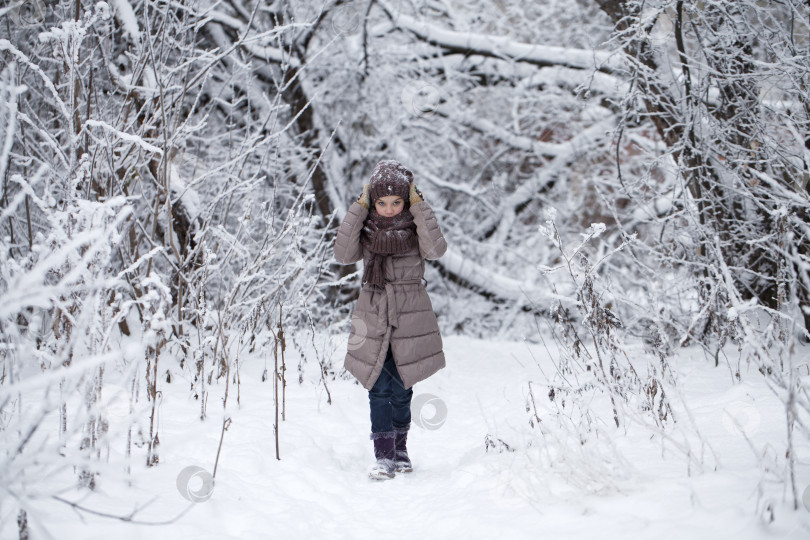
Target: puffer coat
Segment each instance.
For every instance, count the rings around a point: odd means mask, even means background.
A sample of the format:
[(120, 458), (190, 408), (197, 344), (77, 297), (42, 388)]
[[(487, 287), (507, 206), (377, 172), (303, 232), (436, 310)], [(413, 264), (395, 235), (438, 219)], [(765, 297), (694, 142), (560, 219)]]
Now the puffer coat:
[[(418, 245), (404, 254), (386, 256), (385, 264), (385, 288), (378, 288), (368, 284), (363, 285), (351, 318), (352, 324), (344, 366), (367, 389), (371, 389), (380, 374), (390, 344), (397, 368), (406, 389), (430, 376), (446, 365), (437, 320), (423, 281), (426, 259), (437, 259), (445, 253), (447, 245), (433, 212), (428, 204), (423, 201), (409, 207), (416, 225)], [(369, 211), (356, 201), (351, 206), (338, 231), (334, 247), (335, 259), (342, 264), (354, 263), (362, 258), (365, 264), (369, 263), (372, 254), (361, 245), (360, 234)]]

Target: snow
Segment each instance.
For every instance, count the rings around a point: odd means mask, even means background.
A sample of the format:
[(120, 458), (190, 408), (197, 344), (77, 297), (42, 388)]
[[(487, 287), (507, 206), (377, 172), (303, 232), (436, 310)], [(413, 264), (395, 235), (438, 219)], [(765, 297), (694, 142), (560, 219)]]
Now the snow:
[(85, 120), (85, 126), (90, 127), (98, 127), (110, 132), (120, 139), (137, 144), (146, 151), (163, 155), (162, 149), (147, 142), (141, 137), (137, 135), (124, 132), (115, 128), (104, 121), (96, 120)]
[(508, 38), (478, 33), (452, 31), (414, 18), (396, 10), (386, 2), (378, 2), (392, 18), (396, 26), (407, 30), (427, 41), (462, 51), (485, 53), (489, 55), (531, 62), (541, 65), (559, 65), (571, 67), (617, 70), (624, 68), (622, 56), (602, 51), (580, 50), (562, 47), (517, 42)]
[(172, 204), (176, 204), (180, 200), (188, 215), (190, 220), (193, 221), (197, 219), (201, 212), (201, 203), (199, 194), (190, 186), (185, 181), (177, 165), (173, 162), (170, 166), (170, 189), (172, 193)]
[[(61, 497), (96, 511), (131, 517), (133, 523), (84, 513), (52, 499), (34, 500), (29, 506), (29, 523), (37, 537), (45, 537), (42, 526), (55, 538), (188, 539), (341, 538), (669, 538), (800, 539), (810, 533), (810, 509), (791, 510), (789, 493), (782, 493), (778, 469), (763, 465), (778, 461), (771, 443), (784, 439), (784, 407), (752, 368), (740, 383), (732, 383), (724, 366), (717, 368), (696, 350), (686, 349), (671, 360), (695, 425), (704, 438), (703, 445), (688, 440), (688, 417), (682, 413), (668, 443), (656, 432), (631, 423), (619, 429), (604, 424), (598, 439), (566, 446), (562, 431), (555, 431), (544, 393), (544, 373), (553, 373), (554, 350), (526, 342), (487, 341), (447, 335), (444, 345), (449, 365), (433, 377), (416, 385), (414, 403), (426, 404), (415, 415), (408, 445), (416, 471), (377, 483), (365, 477), (372, 460), (366, 391), (347, 378), (329, 382), (333, 405), (328, 405), (314, 366), (307, 367), (305, 381), (287, 385), (287, 418), (280, 426), (280, 462), (274, 456), (272, 384), (260, 382), (265, 360), (261, 351), (241, 362), (241, 406), (217, 413), (221, 400), (210, 400), (208, 420), (199, 422), (199, 403), (188, 396), (186, 381), (160, 385), (160, 465), (149, 469), (133, 462), (130, 486), (124, 478), (121, 445), (111, 445), (108, 463), (95, 494), (68, 489)], [(542, 438), (526, 412), (527, 380), (532, 380), (541, 422), (553, 437)], [(112, 384), (104, 388), (103, 406), (121, 419), (129, 408), (115, 401), (116, 395), (128, 400), (128, 391)], [(810, 486), (809, 449), (804, 442), (797, 452), (800, 490)], [(224, 438), (215, 483), (205, 476), (212, 469), (224, 417), (233, 420)], [(1, 515), (0, 538), (11, 537), (14, 516)], [(333, 345), (336, 357), (342, 356), (346, 336), (322, 336)], [(692, 445), (691, 466), (676, 447)], [(190, 478), (185, 496), (178, 491), (178, 479)], [(189, 503), (189, 493), (201, 493), (201, 503)], [(769, 507), (778, 519), (768, 525)]]
[(546, 288), (538, 287), (536, 282), (530, 281), (522, 282), (510, 277), (506, 274), (496, 273), (475, 262), (471, 258), (466, 258), (456, 250), (449, 248), (444, 256), (438, 261), (444, 268), (463, 279), (478, 286), (487, 291), (495, 293), (498, 297), (522, 301), (527, 298), (538, 303), (542, 303), (550, 297), (550, 293)]
[(17, 120), (17, 97), (25, 92), (25, 87), (12, 84), (15, 78), (16, 68), (16, 64), (12, 63), (0, 71), (0, 100), (3, 104), (0, 108), (0, 125), (6, 127), (0, 135), (0, 174), (0, 178), (5, 178), (6, 169), (9, 160), (9, 156), (13, 143)]
[(0, 39), (0, 51), (7, 51), (18, 58), (20, 62), (37, 74), (42, 80), (49, 91), (54, 101), (59, 107), (64, 117), (66, 118), (70, 117), (68, 110), (65, 104), (62, 100), (54, 84), (41, 68), (35, 64), (22, 52), (18, 49), (9, 41), (5, 39)]
[(134, 10), (128, 0), (112, 0), (116, 17), (124, 30), (124, 35), (129, 37), (130, 40), (134, 43), (138, 43), (140, 40), (140, 31), (138, 22)]
[(307, 28), (309, 24), (290, 24), (265, 32), (260, 35), (252, 35), (247, 39), (248, 27), (236, 18), (215, 10), (205, 11), (205, 19), (228, 27), (239, 32), (242, 37), (239, 44), (256, 57), (267, 60), (272, 60), (290, 65), (294, 70), (302, 67), (299, 60), (283, 50), (273, 46), (264, 44), (265, 41), (271, 41), (286, 29), (301, 28)]

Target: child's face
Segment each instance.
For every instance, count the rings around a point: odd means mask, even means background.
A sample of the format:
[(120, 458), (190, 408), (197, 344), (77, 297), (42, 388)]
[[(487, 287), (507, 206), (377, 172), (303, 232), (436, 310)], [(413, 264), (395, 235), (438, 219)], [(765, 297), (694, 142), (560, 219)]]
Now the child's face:
[(379, 197), (375, 202), (375, 207), (378, 214), (385, 217), (393, 217), (401, 213), (404, 208), (404, 202), (401, 197), (394, 195)]

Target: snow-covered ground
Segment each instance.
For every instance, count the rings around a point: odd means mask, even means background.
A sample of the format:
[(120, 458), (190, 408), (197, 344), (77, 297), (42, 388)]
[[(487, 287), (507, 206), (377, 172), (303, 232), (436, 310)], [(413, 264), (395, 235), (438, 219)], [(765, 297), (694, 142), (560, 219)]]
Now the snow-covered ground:
[[(110, 448), (108, 471), (101, 474), (95, 494), (70, 490), (61, 496), (93, 511), (131, 517), (133, 523), (95, 515), (45, 497), (28, 508), (32, 538), (45, 538), (42, 523), (53, 538), (123, 539), (412, 538), (657, 538), (809, 539), (810, 509), (793, 510), (789, 492), (783, 492), (784, 455), (773, 455), (784, 446), (785, 424), (782, 404), (764, 384), (754, 369), (744, 370), (742, 383), (733, 384), (727, 366), (716, 367), (697, 350), (684, 350), (671, 360), (679, 378), (680, 397), (672, 397), (682, 430), (670, 427), (671, 441), (664, 443), (654, 429), (606, 425), (584, 445), (566, 446), (554, 424), (543, 373), (554, 373), (549, 351), (544, 346), (451, 336), (444, 338), (448, 367), (415, 387), (415, 424), (408, 442), (415, 471), (381, 483), (369, 480), (365, 472), (372, 462), (366, 391), (350, 380), (330, 382), (331, 404), (318, 382), (291, 383), (287, 389), (287, 420), (280, 425), (280, 461), (275, 460), (272, 383), (260, 381), (265, 358), (243, 361), (241, 369), (241, 406), (229, 405), (232, 423), (224, 438), (215, 484), (207, 501), (191, 503), (179, 493), (177, 478), (190, 465), (212, 470), (219, 442), (222, 403), (211, 397), (208, 421), (198, 422), (199, 403), (190, 398), (182, 380), (161, 387), (160, 465), (149, 469), (140, 465), (131, 472), (132, 486), (124, 482), (122, 449)], [(810, 484), (810, 447), (803, 441), (797, 453), (797, 483), (800, 493)], [(527, 381), (533, 380), (541, 423), (548, 424), (548, 437), (529, 425)], [(16, 524), (3, 515), (1, 538), (15, 538)], [(188, 481), (191, 491), (206, 491), (205, 472)], [(676, 404), (688, 403), (694, 424)], [(677, 447), (693, 449), (691, 463)], [(108, 403), (111, 414), (118, 404)], [(806, 347), (798, 356), (808, 358)]]

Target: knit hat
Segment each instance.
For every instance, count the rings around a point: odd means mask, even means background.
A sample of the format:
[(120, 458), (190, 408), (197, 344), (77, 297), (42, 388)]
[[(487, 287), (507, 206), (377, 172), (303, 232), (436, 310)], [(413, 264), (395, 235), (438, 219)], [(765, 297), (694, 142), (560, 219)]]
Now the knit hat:
[(413, 173), (403, 165), (397, 161), (393, 160), (383, 160), (376, 165), (371, 175), (369, 183), (369, 196), (372, 206), (377, 199), (384, 196), (395, 195), (401, 197), (405, 202), (409, 201), (410, 185), (413, 180)]

